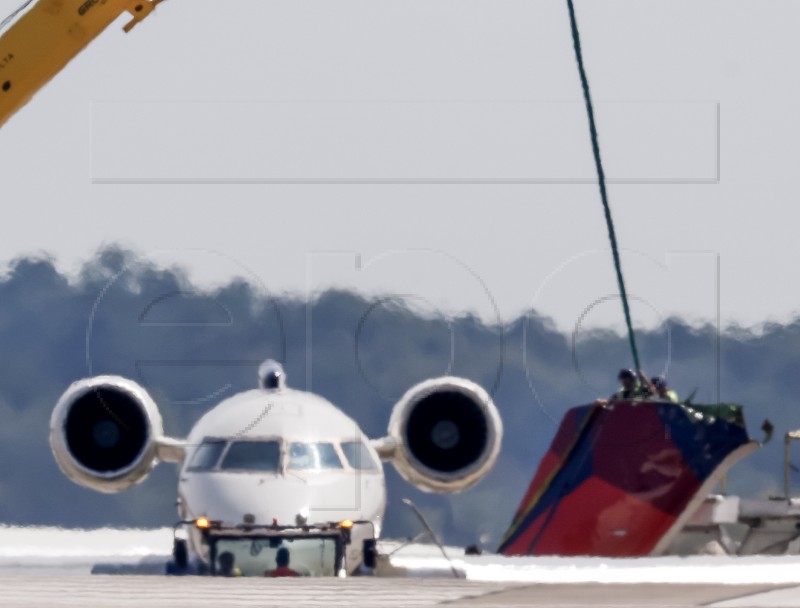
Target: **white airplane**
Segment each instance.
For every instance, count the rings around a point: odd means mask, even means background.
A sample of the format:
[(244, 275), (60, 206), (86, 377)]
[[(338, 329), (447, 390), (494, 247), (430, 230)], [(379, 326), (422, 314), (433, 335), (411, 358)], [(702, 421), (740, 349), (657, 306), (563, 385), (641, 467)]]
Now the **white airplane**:
[[(146, 390), (134, 381), (118, 376), (98, 376), (73, 383), (57, 402), (51, 418), (50, 445), (59, 467), (73, 482), (100, 492), (116, 493), (143, 481), (158, 462), (173, 462), (181, 467), (178, 488), (178, 515), (183, 522), (198, 522), (187, 526), (189, 555), (214, 572), (223, 546), (210, 548), (207, 529), (213, 524), (228, 531), (279, 530), (285, 537), (287, 528), (305, 527), (306, 535), (329, 530), (331, 522), (363, 522), (369, 524), (371, 537), (379, 537), (387, 501), (382, 461), (390, 460), (404, 478), (425, 491), (441, 493), (459, 492), (477, 483), (491, 469), (500, 450), (503, 423), (487, 391), (467, 379), (448, 377), (427, 380), (411, 388), (392, 409), (387, 436), (370, 442), (356, 422), (319, 395), (287, 388), (283, 368), (271, 359), (259, 367), (258, 387), (227, 398), (200, 418), (185, 441), (164, 436), (159, 409)], [(230, 540), (228, 547), (240, 563), (250, 560), (243, 548)], [(262, 546), (248, 537), (249, 555), (260, 554)], [(357, 565), (352, 558), (345, 568), (351, 573)], [(276, 550), (282, 541), (273, 539), (268, 548)], [(304, 573), (319, 574), (309, 565)]]

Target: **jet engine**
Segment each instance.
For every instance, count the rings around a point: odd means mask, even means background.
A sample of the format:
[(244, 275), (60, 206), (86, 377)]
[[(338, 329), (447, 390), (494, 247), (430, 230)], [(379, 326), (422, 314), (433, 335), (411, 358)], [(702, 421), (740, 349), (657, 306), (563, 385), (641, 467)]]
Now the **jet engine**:
[(389, 425), (389, 436), (373, 444), (383, 459), (392, 461), (395, 467), (404, 478), (425, 491), (440, 493), (458, 492), (469, 488), (486, 475), (496, 461), (502, 441), (502, 424), (499, 414), (488, 393), (478, 385), (468, 380), (454, 377), (443, 377), (423, 382), (409, 389), (393, 409)]
[(63, 473), (76, 483), (99, 492), (112, 493), (123, 490), (144, 480), (159, 460), (181, 461), (182, 449), (175, 441), (163, 437), (162, 419), (155, 403), (144, 388), (133, 381), (117, 376), (99, 376), (74, 382), (59, 399), (51, 416), (50, 429), (50, 445), (56, 460)]

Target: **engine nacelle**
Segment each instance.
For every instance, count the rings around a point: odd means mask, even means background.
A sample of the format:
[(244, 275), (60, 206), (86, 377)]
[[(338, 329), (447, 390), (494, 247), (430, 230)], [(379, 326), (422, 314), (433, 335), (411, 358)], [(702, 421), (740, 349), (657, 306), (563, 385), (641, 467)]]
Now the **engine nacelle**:
[(399, 473), (407, 480), (425, 491), (441, 493), (459, 492), (472, 486), (487, 474), (496, 461), (502, 441), (502, 424), (499, 414), (488, 393), (478, 385), (466, 379), (451, 377), (443, 377), (423, 382), (409, 389), (393, 409), (389, 425), (389, 437), (375, 446), (384, 458), (392, 461)]
[(59, 399), (51, 416), (50, 429), (50, 445), (56, 460), (63, 473), (77, 484), (100, 492), (111, 493), (123, 490), (144, 480), (158, 461), (159, 441), (163, 435), (162, 419), (155, 403), (144, 388), (133, 381), (117, 376), (100, 376), (74, 382)]

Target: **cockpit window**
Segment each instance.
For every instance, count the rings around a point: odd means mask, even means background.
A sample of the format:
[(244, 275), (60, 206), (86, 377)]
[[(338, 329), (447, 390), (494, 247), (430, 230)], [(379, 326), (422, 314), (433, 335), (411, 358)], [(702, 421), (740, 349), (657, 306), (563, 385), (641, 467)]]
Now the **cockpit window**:
[(374, 470), (377, 468), (366, 445), (361, 441), (351, 441), (341, 443), (342, 450), (349, 464), (353, 469), (360, 470)]
[(288, 468), (297, 470), (340, 469), (344, 468), (332, 442), (331, 443), (291, 443), (289, 449), (289, 461)]
[(278, 471), (280, 463), (280, 448), (277, 441), (234, 441), (230, 446), (221, 464), (221, 470)]
[(215, 468), (225, 446), (226, 442), (219, 440), (205, 440), (195, 451), (192, 457), (189, 468), (196, 471), (203, 471)]

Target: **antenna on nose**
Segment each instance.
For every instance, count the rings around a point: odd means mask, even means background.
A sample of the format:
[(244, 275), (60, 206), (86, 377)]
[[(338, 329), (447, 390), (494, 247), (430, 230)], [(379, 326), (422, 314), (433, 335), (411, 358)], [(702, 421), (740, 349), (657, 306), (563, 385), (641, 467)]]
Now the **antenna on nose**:
[(283, 389), (286, 385), (286, 376), (281, 364), (274, 360), (268, 359), (259, 366), (258, 374), (259, 384), (260, 388), (273, 391)]

